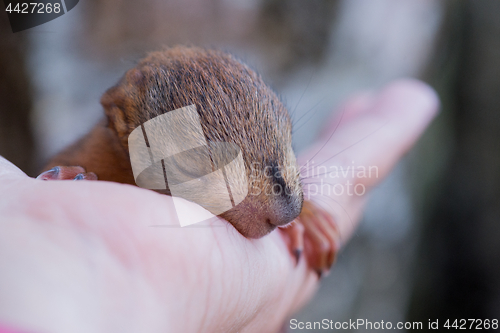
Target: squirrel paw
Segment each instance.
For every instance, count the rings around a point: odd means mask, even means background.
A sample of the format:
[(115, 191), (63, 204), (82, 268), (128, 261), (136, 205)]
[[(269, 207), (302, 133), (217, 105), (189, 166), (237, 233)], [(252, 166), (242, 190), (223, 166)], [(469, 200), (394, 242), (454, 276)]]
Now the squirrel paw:
[(302, 253), (304, 253), (307, 259), (308, 265), (317, 272), (319, 278), (326, 275), (335, 261), (338, 252), (340, 248), (340, 235), (336, 224), (331, 215), (326, 212), (309, 201), (305, 201), (301, 213), (296, 221), (286, 228), (282, 228), (283, 232), (288, 235), (290, 242), (291, 250), (298, 263)]
[(91, 172), (86, 172), (85, 169), (79, 166), (57, 166), (40, 174), (36, 179), (45, 180), (96, 180), (98, 179), (95, 173)]

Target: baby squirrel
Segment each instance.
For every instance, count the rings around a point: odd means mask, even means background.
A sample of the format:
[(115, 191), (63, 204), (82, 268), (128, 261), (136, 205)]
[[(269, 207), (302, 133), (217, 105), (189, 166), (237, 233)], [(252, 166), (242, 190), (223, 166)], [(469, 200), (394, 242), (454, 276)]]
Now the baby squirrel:
[[(335, 224), (330, 216), (315, 205), (303, 199), (303, 193), (295, 157), (292, 147), (292, 124), (287, 110), (275, 93), (264, 83), (261, 77), (244, 64), (224, 52), (193, 47), (178, 46), (149, 54), (125, 74), (119, 82), (105, 93), (101, 99), (106, 118), (94, 127), (87, 135), (52, 158), (38, 179), (47, 180), (59, 179), (92, 180), (103, 180), (136, 185), (132, 171), (128, 147), (128, 137), (132, 131), (146, 122), (167, 112), (191, 105), (195, 105), (200, 118), (201, 126), (207, 142), (230, 142), (240, 147), (248, 178), (252, 174), (252, 185), (261, 189), (258, 194), (248, 194), (243, 201), (231, 209), (219, 215), (228, 221), (244, 236), (250, 238), (262, 237), (278, 227), (287, 225), (299, 217), (295, 222), (283, 229), (290, 237), (292, 250), (298, 261), (303, 249), (308, 257), (308, 262), (320, 275), (329, 269), (333, 262), (338, 248)], [(208, 191), (206, 195), (216, 200), (217, 195)], [(274, 185), (281, 187), (279, 194), (272, 190)]]

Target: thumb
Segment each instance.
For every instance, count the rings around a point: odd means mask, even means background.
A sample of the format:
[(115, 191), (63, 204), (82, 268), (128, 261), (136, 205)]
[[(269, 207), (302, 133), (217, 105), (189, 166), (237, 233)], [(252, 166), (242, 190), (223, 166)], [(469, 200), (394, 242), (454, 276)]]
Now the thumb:
[(12, 163), (0, 155), (0, 189), (4, 183), (5, 182), (10, 180), (19, 179), (28, 176), (16, 166)]

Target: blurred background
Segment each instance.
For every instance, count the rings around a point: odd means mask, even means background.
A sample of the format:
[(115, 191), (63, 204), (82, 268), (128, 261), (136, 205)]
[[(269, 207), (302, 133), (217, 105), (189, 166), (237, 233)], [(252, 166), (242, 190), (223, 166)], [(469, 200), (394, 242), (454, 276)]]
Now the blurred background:
[(416, 146), (373, 193), (360, 228), (341, 254), (331, 274), (325, 278), (317, 295), (295, 318), (302, 321), (365, 319), (372, 321), (421, 321), (469, 318), (500, 319), (500, 15), (500, 0), (215, 0), (83, 0), (72, 10), (56, 20), (23, 32), (11, 33), (6, 13), (0, 14), (0, 153), (33, 177), (49, 157), (88, 131), (103, 116), (99, 100), (102, 93), (117, 82), (121, 75), (149, 51), (181, 43), (220, 48), (236, 55), (263, 75), (264, 79), (280, 94), (297, 122), (294, 132), (294, 146), (299, 152), (314, 140), (316, 133), (342, 100), (360, 90), (375, 89), (398, 77), (417, 77), (429, 83), (439, 92), (442, 103), (441, 113)]

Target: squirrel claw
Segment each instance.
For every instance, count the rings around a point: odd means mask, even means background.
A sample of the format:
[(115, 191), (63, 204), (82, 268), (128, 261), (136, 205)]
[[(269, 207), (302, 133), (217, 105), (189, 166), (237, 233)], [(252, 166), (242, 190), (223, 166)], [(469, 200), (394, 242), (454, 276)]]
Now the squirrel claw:
[(56, 166), (51, 169), (44, 172), (39, 175), (36, 179), (43, 180), (97, 180), (96, 174), (92, 172), (87, 173), (83, 167), (77, 166)]
[(304, 250), (296, 248), (293, 252), (294, 252), (294, 255), (296, 260), (296, 264), (297, 266), (299, 262), (303, 251)]
[(320, 280), (323, 278), (328, 276), (330, 272), (330, 270), (317, 270), (315, 271), (316, 273), (319, 281)]
[(73, 178), (73, 180), (97, 180), (97, 177), (95, 173), (91, 172), (87, 173), (80, 173)]

